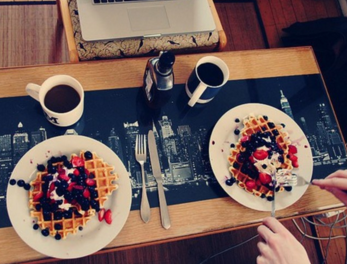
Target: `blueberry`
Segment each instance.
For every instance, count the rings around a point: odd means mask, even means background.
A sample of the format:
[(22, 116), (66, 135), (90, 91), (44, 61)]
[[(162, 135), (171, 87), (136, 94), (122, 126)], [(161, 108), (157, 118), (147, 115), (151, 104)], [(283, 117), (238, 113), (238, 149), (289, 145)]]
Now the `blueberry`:
[(273, 197), (272, 196), (268, 196), (267, 199), (269, 201), (273, 201)]
[(42, 235), (47, 237), (49, 234), (49, 229), (47, 229), (49, 228), (45, 229), (41, 231)]
[(84, 154), (85, 159), (88, 160), (92, 159), (93, 157), (92, 153), (90, 151), (86, 151)]
[(272, 122), (269, 122), (268, 124), (270, 128), (274, 128), (275, 126), (276, 125)]
[(12, 179), (9, 181), (10, 185), (14, 185), (18, 182), (14, 179)]
[(83, 231), (83, 226), (79, 226), (79, 231)]
[(236, 170), (237, 169), (241, 166), (237, 163), (235, 162), (234, 161), (233, 166)]
[(234, 132), (235, 135), (239, 135), (240, 134), (240, 130), (239, 129), (235, 129)]
[(33, 229), (36, 230), (40, 229), (39, 228), (39, 225), (37, 223), (33, 225)]
[(230, 146), (230, 148), (235, 148), (235, 144), (233, 143), (231, 143)]
[(67, 160), (66, 159), (63, 163), (63, 164), (66, 168), (71, 169), (73, 167), (71, 163)]
[(56, 241), (57, 240), (60, 240), (61, 238), (61, 236), (58, 232), (55, 236)]
[(54, 225), (54, 229), (57, 230), (61, 230), (62, 229), (62, 225), (57, 223)]
[(63, 217), (63, 213), (59, 211), (56, 211), (54, 214), (54, 220), (61, 220)]
[(19, 187), (24, 187), (25, 183), (24, 180), (19, 180), (18, 179), (17, 184)]
[(264, 115), (263, 118), (267, 121), (268, 120), (268, 116)]
[(48, 166), (47, 169), (49, 173), (54, 174), (58, 171), (57, 170), (55, 166)]
[(225, 185), (231, 186), (236, 182), (235, 178), (231, 177), (233, 178), (227, 179), (225, 183), (227, 184)]
[(289, 192), (292, 191), (292, 186), (285, 186), (284, 189)]
[(30, 190), (31, 189), (31, 185), (27, 183), (24, 185), (24, 189), (26, 190)]
[(37, 170), (41, 172), (45, 171), (45, 166), (42, 164), (38, 164), (37, 166)]
[(236, 123), (239, 123), (240, 121), (239, 117), (238, 119), (237, 117), (235, 120)]
[(61, 159), (63, 162), (67, 160), (67, 156), (66, 155), (62, 155), (61, 158)]
[(72, 218), (72, 211), (64, 211), (63, 213), (63, 217), (66, 219), (68, 219)]
[(42, 209), (42, 205), (40, 204), (36, 204), (35, 207), (36, 211), (40, 211)]

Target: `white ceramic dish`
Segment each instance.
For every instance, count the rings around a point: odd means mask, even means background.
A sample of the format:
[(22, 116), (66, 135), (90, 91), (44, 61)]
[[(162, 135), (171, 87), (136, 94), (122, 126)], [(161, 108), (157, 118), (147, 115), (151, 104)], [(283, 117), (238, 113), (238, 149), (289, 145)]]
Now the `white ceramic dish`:
[[(266, 115), (275, 123), (282, 123), (286, 125), (284, 129), (289, 135), (290, 141), (297, 147), (298, 151), (297, 155), (299, 163), (299, 168), (293, 170), (293, 172), (304, 177), (308, 181), (310, 181), (313, 173), (313, 160), (310, 146), (306, 137), (301, 129), (292, 118), (283, 112), (273, 107), (262, 104), (245, 104), (234, 108), (225, 113), (217, 122), (212, 132), (209, 144), (209, 155), (212, 168), (215, 176), (221, 186), (229, 196), (241, 204), (252, 209), (262, 211), (271, 211), (271, 202), (248, 193), (235, 184), (231, 186), (226, 185), (226, 179), (230, 178), (229, 165), (227, 158), (230, 152), (230, 145), (237, 142), (239, 138), (234, 132), (236, 128), (242, 129), (242, 119), (252, 113), (256, 115)], [(291, 192), (285, 191), (277, 194), (275, 199), (276, 205), (276, 210), (284, 209), (299, 200), (309, 186), (294, 186)], [(238, 118), (241, 122), (234, 122)]]
[(13, 186), (9, 185), (7, 191), (7, 208), (11, 222), (15, 230), (24, 242), (37, 251), (48, 256), (65, 259), (82, 257), (93, 253), (101, 249), (111, 242), (118, 234), (123, 227), (129, 215), (131, 203), (131, 187), (128, 174), (122, 162), (114, 152), (105, 145), (98, 141), (84, 136), (67, 135), (53, 138), (44, 141), (28, 151), (19, 162), (12, 173), (11, 178), (17, 180), (22, 179), (28, 182), (36, 177), (36, 168), (37, 164), (46, 164), (48, 159), (53, 156), (58, 156), (65, 155), (68, 157), (73, 153), (77, 154), (82, 150), (87, 150), (95, 152), (109, 164), (114, 166), (116, 172), (119, 176), (117, 183), (119, 187), (109, 198), (105, 204), (105, 208), (111, 209), (113, 221), (110, 225), (104, 222), (99, 222), (97, 215), (90, 220), (84, 228), (75, 235), (69, 234), (66, 239), (57, 241), (52, 237), (44, 237), (39, 230), (33, 230), (34, 219), (30, 217), (28, 206), (28, 192), (17, 186)]

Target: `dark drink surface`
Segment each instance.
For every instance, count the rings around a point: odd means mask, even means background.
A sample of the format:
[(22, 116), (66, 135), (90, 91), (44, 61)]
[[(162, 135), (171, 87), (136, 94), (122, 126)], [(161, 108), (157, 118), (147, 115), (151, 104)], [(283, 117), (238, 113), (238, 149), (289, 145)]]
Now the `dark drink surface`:
[(217, 65), (207, 62), (209, 63), (204, 63), (198, 66), (197, 71), (198, 75), (200, 78), (202, 82), (203, 82), (209, 86), (218, 86), (222, 84), (224, 80), (224, 76), (222, 71)]
[(55, 112), (58, 113), (64, 113), (68, 112), (72, 110), (78, 105), (80, 101), (80, 97), (77, 91), (73, 88), (67, 85), (58, 85), (49, 90), (46, 95), (44, 101), (45, 106), (50, 110)]

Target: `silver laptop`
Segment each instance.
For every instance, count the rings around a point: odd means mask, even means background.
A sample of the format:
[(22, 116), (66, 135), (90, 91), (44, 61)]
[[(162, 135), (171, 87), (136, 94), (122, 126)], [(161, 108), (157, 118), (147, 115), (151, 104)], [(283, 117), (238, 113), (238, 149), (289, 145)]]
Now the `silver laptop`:
[[(121, 39), (139, 37), (149, 37), (176, 34), (180, 34), (206, 32), (215, 30), (215, 23), (209, 5), (208, 0), (77, 0), (78, 9), (80, 21), (82, 37), (85, 41), (95, 41)], [(103, 2), (110, 1), (107, 3)]]

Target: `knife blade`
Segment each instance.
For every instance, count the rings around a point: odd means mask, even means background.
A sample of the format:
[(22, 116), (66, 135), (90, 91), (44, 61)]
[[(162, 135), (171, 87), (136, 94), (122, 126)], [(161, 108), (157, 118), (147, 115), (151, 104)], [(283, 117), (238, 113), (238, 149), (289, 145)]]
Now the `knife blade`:
[(160, 213), (162, 226), (166, 229), (169, 229), (171, 226), (171, 222), (167, 205), (164, 191), (163, 186), (163, 179), (162, 179), (160, 166), (158, 153), (156, 144), (154, 134), (152, 130), (151, 129), (148, 133), (148, 143), (150, 159), (153, 175), (155, 178), (157, 182), (159, 201)]

